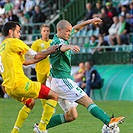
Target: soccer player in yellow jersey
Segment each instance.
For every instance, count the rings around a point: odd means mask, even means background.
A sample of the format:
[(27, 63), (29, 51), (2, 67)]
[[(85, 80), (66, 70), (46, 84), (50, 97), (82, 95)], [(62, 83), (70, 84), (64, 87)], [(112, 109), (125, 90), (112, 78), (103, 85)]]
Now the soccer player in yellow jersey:
[[(1, 44), (0, 47), (0, 73), (2, 74), (3, 82), (2, 86), (3, 85), (7, 94), (11, 97), (25, 104), (19, 112), (17, 119), (11, 132), (12, 133), (18, 133), (20, 128), (30, 112), (34, 105), (35, 104), (34, 99), (47, 99), (47, 101), (45, 105), (45, 109), (48, 112), (44, 111), (42, 116), (43, 118), (39, 124), (39, 128), (38, 129), (40, 133), (46, 133), (46, 127), (53, 113), (57, 103), (58, 97), (58, 95), (45, 85), (38, 82), (31, 81), (24, 73), (23, 69), (23, 65), (27, 65), (36, 63), (41, 60), (47, 57), (48, 55), (53, 53), (57, 51), (58, 46), (50, 47), (45, 51), (37, 52), (36, 52), (27, 46), (24, 42), (17, 38), (20, 38), (20, 26), (19, 24), (15, 22), (10, 21), (4, 24), (2, 31), (5, 38)], [(25, 54), (27, 54), (33, 57), (27, 61), (24, 57)]]
[[(41, 38), (36, 40), (37, 41), (34, 41), (31, 47), (34, 51), (39, 52), (39, 51), (43, 51), (47, 50), (48, 47), (50, 47), (50, 42), (53, 40), (49, 39), (50, 29), (50, 27), (48, 25), (44, 24), (42, 24), (40, 28), (41, 36)], [(37, 76), (37, 80), (42, 83), (45, 84), (47, 79), (49, 75), (50, 70), (50, 66), (49, 57), (46, 57), (46, 58), (37, 63), (36, 62), (36, 66), (35, 69), (37, 73), (36, 72)]]
[[(42, 51), (48, 50), (46, 49), (50, 47), (50, 42), (53, 40), (49, 39), (50, 31), (50, 27), (46, 24), (42, 24), (40, 28), (41, 38), (36, 40), (36, 42), (35, 40), (31, 46), (31, 48), (37, 52)], [(37, 77), (37, 81), (43, 84), (46, 84), (46, 80), (48, 79), (50, 71), (50, 66), (49, 57), (47, 56), (46, 58), (37, 63), (36, 62), (35, 68)], [(41, 100), (43, 108), (44, 110), (45, 108), (45, 106), (46, 100), (42, 99)], [(41, 119), (42, 121), (42, 118)]]

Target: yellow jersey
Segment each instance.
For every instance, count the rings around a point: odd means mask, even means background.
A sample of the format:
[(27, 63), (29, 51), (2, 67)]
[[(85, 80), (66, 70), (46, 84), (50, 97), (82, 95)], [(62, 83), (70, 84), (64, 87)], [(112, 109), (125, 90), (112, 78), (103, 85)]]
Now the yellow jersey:
[[(37, 63), (36, 64), (35, 69), (37, 73), (41, 74), (45, 74), (50, 72), (50, 66), (49, 55), (48, 57), (42, 60)], [(49, 39), (48, 41), (44, 41), (41, 39), (37, 39), (39, 40), (34, 41), (31, 47), (34, 51), (38, 52), (41, 51), (45, 51), (49, 46), (50, 48), (50, 42), (53, 40)]]
[(18, 86), (19, 86), (24, 83), (25, 83), (29, 80), (25, 75), (23, 69), (23, 64), (25, 60), (24, 55), (26, 52), (30, 50), (30, 47), (29, 47), (22, 41), (18, 39), (14, 38), (7, 38), (1, 43), (0, 48), (0, 72), (2, 75), (3, 80), (3, 84), (2, 85), (6, 88), (10, 89), (14, 89)]

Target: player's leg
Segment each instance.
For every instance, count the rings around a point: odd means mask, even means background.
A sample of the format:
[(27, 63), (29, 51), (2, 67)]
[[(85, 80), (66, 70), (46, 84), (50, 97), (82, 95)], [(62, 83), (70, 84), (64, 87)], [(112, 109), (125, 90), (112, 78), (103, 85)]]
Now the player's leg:
[[(42, 84), (46, 85), (47, 74), (43, 74), (45, 73), (41, 74), (37, 72), (36, 74), (37, 76), (37, 81), (41, 83)], [(45, 110), (45, 105), (47, 101), (47, 99), (41, 99), (41, 103), (42, 103), (43, 110)], [(43, 111), (42, 115), (43, 117), (43, 113), (44, 113)], [(46, 86), (49, 87), (50, 89), (50, 86)], [(41, 117), (42, 119), (44, 118), (42, 117)], [(39, 120), (42, 121), (44, 120)]]
[[(58, 92), (59, 97), (60, 97), (58, 101), (59, 104), (63, 110), (64, 110), (65, 114), (61, 114), (55, 115), (51, 118), (50, 122), (47, 127), (48, 128), (52, 128), (50, 127), (56, 126), (60, 124), (66, 123), (67, 122), (72, 121), (76, 119), (78, 115), (77, 116), (77, 111), (75, 107), (77, 106), (77, 103), (73, 102), (69, 102), (69, 101), (73, 101), (74, 99), (78, 97), (74, 91), (74, 93), (69, 90), (73, 89), (73, 86), (77, 85), (75, 82), (74, 85), (72, 85), (73, 81), (68, 79), (60, 79), (52, 78), (51, 85), (51, 89), (55, 91), (57, 94)], [(64, 100), (68, 98), (70, 100)]]
[[(48, 77), (47, 79), (48, 75), (47, 77), (48, 74), (47, 73), (45, 74), (41, 74), (37, 73), (37, 81), (45, 85), (50, 88), (50, 82)], [(47, 101), (47, 99), (41, 99), (41, 101), (43, 109), (45, 108), (45, 104)]]
[(86, 95), (82, 97), (78, 100), (76, 101), (80, 104), (81, 104), (86, 107), (89, 112), (95, 117), (102, 121), (103, 123), (108, 125), (110, 127), (116, 125), (114, 124), (118, 124), (122, 122), (124, 118), (125, 117), (112, 118), (112, 119), (100, 108), (95, 104), (93, 102), (91, 98)]
[(70, 107), (69, 111), (65, 113), (65, 116), (64, 114), (65, 120), (66, 122), (70, 122), (76, 120), (76, 119), (78, 116), (77, 110), (76, 107)]
[(20, 128), (21, 128), (24, 122), (28, 116), (31, 110), (34, 106), (35, 102), (34, 99), (24, 99), (23, 101), (25, 104), (21, 109), (19, 112), (18, 116), (14, 125), (14, 127), (12, 131), (10, 132), (13, 133), (18, 133)]
[(66, 114), (59, 114), (53, 115), (48, 125), (47, 124), (47, 129), (50, 128), (57, 126), (61, 124), (73, 121), (78, 117), (78, 115), (76, 107), (78, 104), (74, 102), (70, 102), (66, 100), (62, 99), (59, 99), (59, 102), (58, 102), (61, 108), (62, 108), (65, 113)]
[(51, 89), (45, 86), (46, 85), (41, 85), (41, 87), (38, 98), (43, 99), (47, 99), (46, 104), (45, 102), (44, 110), (42, 114), (41, 120), (39, 124), (39, 129), (43, 131), (47, 130), (46, 129), (47, 124), (49, 123), (50, 119), (51, 118), (53, 114), (58, 100), (58, 96), (54, 91), (50, 90)]
[[(48, 124), (47, 128), (51, 128), (51, 127), (55, 126), (68, 122), (75, 120), (78, 116), (78, 114), (76, 108), (76, 107), (78, 104), (74, 102), (69, 102), (74, 100), (70, 98), (72, 98), (77, 97), (75, 93), (74, 94), (73, 96), (73, 92), (69, 91), (74, 88), (72, 87), (75, 86), (76, 82), (74, 85), (72, 85), (71, 80), (67, 79), (60, 79), (52, 78), (51, 85), (51, 89), (52, 89), (56, 92), (57, 92), (60, 98), (59, 98), (58, 102), (60, 106), (63, 110), (66, 113), (64, 114), (60, 114), (52, 117), (49, 124)], [(65, 100), (65, 99), (69, 99), (70, 100)]]
[[(42, 73), (44, 74), (41, 74), (37, 72), (36, 75), (38, 83), (39, 81), (42, 85), (43, 84), (50, 88), (50, 86), (48, 85), (46, 85), (47, 76), (47, 72), (46, 74)], [(45, 104), (47, 100), (45, 99), (41, 99), (41, 102), (44, 110), (44, 108)]]
[(66, 123), (66, 121), (64, 115), (65, 114), (57, 114), (53, 115), (51, 119), (50, 120), (50, 121), (47, 126), (46, 129), (47, 129), (57, 126), (61, 124)]

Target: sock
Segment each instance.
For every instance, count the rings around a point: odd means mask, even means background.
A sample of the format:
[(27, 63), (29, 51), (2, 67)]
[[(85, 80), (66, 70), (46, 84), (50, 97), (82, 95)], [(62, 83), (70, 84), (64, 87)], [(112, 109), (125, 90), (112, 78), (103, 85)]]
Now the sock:
[(57, 101), (49, 99), (48, 99), (46, 103), (45, 102), (44, 110), (42, 114), (41, 120), (39, 124), (39, 129), (43, 131), (47, 130), (46, 129), (46, 127), (50, 120), (54, 112), (57, 102)]
[(87, 109), (88, 109), (89, 112), (95, 117), (101, 120), (104, 124), (108, 124), (110, 121), (110, 117), (101, 109), (96, 105), (94, 104), (90, 104)]
[(50, 120), (50, 121), (47, 126), (46, 129), (54, 127), (61, 124), (66, 123), (65, 119), (64, 114), (57, 114), (53, 116), (52, 117)]
[(24, 105), (19, 112), (18, 116), (13, 129), (11, 132), (12, 133), (18, 133), (18, 132), (26, 118), (27, 118), (31, 109)]
[(44, 111), (45, 105), (47, 101), (46, 99), (41, 99), (42, 107), (43, 105), (43, 109)]

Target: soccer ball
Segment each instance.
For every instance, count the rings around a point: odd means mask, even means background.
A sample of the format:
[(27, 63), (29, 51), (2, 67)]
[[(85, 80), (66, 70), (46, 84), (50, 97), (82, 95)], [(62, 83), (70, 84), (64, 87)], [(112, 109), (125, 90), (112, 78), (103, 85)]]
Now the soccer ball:
[(120, 133), (120, 129), (116, 124), (115, 127), (111, 128), (110, 128), (106, 125), (104, 124), (102, 128), (102, 133)]

